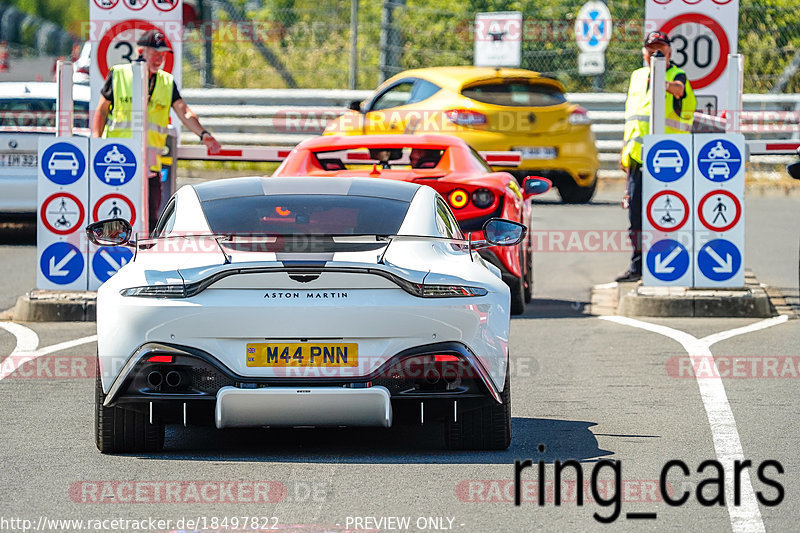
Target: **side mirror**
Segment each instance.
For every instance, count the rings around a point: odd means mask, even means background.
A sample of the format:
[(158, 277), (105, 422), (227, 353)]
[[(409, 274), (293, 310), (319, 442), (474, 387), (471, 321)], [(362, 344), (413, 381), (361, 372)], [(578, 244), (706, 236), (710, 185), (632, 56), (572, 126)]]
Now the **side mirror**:
[(523, 181), (523, 193), (525, 198), (545, 193), (552, 187), (552, 183), (550, 179), (534, 176), (527, 176)]
[(496, 246), (513, 246), (521, 242), (527, 232), (526, 226), (520, 223), (506, 219), (496, 218), (492, 218), (485, 223), (483, 227), (483, 232), (487, 243)]
[(355, 100), (350, 102), (348, 107), (349, 109), (360, 113), (362, 112), (361, 105), (361, 101)]
[(795, 179), (800, 180), (800, 162), (796, 162), (792, 164), (787, 166), (787, 170), (790, 176)]
[(132, 227), (127, 220), (119, 218), (114, 218), (93, 223), (88, 225), (85, 230), (89, 241), (98, 246), (118, 246), (127, 244), (132, 236), (133, 232)]

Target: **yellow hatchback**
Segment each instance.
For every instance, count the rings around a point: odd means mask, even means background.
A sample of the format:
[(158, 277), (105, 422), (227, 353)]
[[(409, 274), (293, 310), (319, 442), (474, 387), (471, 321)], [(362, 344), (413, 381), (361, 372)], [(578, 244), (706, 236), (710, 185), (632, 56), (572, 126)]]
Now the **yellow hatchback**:
[(521, 178), (530, 174), (550, 178), (558, 189), (562, 199), (568, 203), (584, 203), (590, 200), (596, 188), (596, 175), (599, 163), (589, 119), (584, 109), (567, 101), (563, 87), (558, 81), (535, 72), (521, 69), (474, 67), (436, 67), (404, 71), (391, 78), (378, 87), (373, 96), (363, 102), (353, 102), (349, 111), (327, 125), (324, 135), (345, 135), (407, 133), (442, 133), (456, 135), (478, 151), (522, 151), (522, 165), (514, 168), (501, 168)]

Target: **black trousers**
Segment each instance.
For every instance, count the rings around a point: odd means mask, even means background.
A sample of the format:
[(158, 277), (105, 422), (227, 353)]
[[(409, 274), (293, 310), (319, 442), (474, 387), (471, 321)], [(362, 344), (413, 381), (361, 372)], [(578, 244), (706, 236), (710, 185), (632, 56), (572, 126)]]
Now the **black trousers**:
[(628, 234), (633, 248), (629, 270), (630, 272), (640, 274), (642, 273), (642, 168), (640, 163), (632, 161), (628, 171), (627, 184), (627, 192), (630, 197), (630, 201), (628, 213), (629, 219), (629, 227)]
[(148, 232), (152, 232), (154, 230), (160, 214), (161, 200), (161, 173), (151, 173), (148, 179)]

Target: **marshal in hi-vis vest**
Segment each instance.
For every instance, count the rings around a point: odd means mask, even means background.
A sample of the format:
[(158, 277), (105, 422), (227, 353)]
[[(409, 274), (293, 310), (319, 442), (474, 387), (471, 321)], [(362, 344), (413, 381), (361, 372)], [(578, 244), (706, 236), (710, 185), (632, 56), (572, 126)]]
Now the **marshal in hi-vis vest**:
[[(621, 159), (623, 166), (630, 167), (631, 161), (642, 162), (642, 145), (644, 137), (649, 133), (649, 123), (651, 108), (651, 101), (649, 89), (649, 67), (642, 67), (632, 73), (626, 102), (625, 111), (624, 146)], [(690, 133), (696, 106), (696, 99), (690, 84), (687, 78), (685, 85), (685, 94), (682, 100), (681, 114), (676, 114), (674, 107), (674, 96), (667, 91), (665, 109), (666, 113), (665, 128), (665, 133)], [(672, 65), (666, 70), (665, 81), (672, 81), (680, 74), (686, 74), (683, 70), (676, 66)]]
[[(147, 123), (148, 163), (151, 171), (158, 172), (161, 168), (161, 163), (159, 157), (162, 153), (166, 142), (173, 89), (173, 76), (163, 70), (159, 70), (156, 75), (155, 87), (148, 101), (147, 112)], [(109, 118), (103, 132), (102, 137), (132, 137), (132, 64), (125, 64), (112, 67), (112, 82), (114, 99)]]

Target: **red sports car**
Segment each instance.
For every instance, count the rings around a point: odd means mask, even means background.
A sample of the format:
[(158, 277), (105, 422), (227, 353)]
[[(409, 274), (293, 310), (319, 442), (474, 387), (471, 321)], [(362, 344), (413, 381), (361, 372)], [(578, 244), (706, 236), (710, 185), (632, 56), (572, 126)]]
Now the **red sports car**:
[[(530, 226), (530, 197), (548, 191), (551, 185), (548, 179), (531, 176), (524, 179), (521, 189), (516, 179), (508, 172), (493, 172), (490, 162), (507, 167), (519, 163), (521, 156), (515, 152), (488, 152), (481, 155), (459, 138), (443, 135), (395, 135), (327, 136), (311, 139), (297, 145), (272, 176), (367, 176), (423, 183), (435, 189), (448, 203), (464, 233), (472, 233), (472, 239), (483, 239), (481, 229), (485, 221), (494, 217), (507, 218)], [(493, 247), (479, 250), (483, 258), (500, 269), (503, 279), (511, 288), (511, 314), (521, 314), (532, 297), (532, 246), (528, 237), (515, 247)]]

